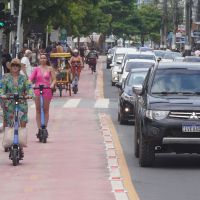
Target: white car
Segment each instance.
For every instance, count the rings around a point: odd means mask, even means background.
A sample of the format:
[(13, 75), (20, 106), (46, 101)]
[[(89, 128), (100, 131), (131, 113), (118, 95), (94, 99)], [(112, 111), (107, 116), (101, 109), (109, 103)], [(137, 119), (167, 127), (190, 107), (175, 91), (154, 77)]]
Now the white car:
[[(134, 59), (149, 60), (150, 60), (154, 62), (158, 61), (156, 59), (156, 58), (155, 54), (151, 52), (145, 52), (131, 51), (127, 51), (127, 52), (124, 57), (122, 61), (122, 70), (123, 70), (124, 67), (126, 62), (128, 61), (126, 60)], [(121, 73), (119, 76), (120, 76), (119, 79), (121, 79), (122, 72)]]
[(126, 51), (127, 48), (119, 47), (117, 47), (115, 51), (112, 59), (112, 63), (109, 65), (112, 67), (114, 67), (118, 58), (121, 57), (123, 57), (125, 55)]
[(127, 60), (124, 67), (122, 71), (122, 74), (119, 81), (120, 82), (122, 83), (126, 78), (128, 74), (132, 69), (141, 68), (148, 68), (154, 65), (156, 62), (155, 60), (139, 59), (129, 59), (131, 60)]
[(115, 64), (113, 68), (112, 66), (111, 73), (111, 83), (113, 87), (119, 80), (119, 74), (122, 70), (121, 66), (123, 57), (118, 57), (118, 59), (117, 59)]

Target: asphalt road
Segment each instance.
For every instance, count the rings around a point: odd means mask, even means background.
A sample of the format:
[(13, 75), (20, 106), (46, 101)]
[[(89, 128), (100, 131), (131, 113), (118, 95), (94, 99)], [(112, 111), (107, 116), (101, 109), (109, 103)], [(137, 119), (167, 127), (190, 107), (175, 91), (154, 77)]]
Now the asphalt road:
[[(200, 199), (200, 192), (199, 188), (200, 180), (200, 156), (196, 155), (184, 154), (186, 155), (178, 154), (180, 155), (172, 154), (162, 154), (156, 155), (156, 160), (155, 165), (151, 168), (141, 168), (138, 163), (138, 160), (134, 156), (133, 150), (134, 148), (133, 138), (134, 132), (134, 126), (130, 124), (124, 125), (120, 125), (117, 121), (117, 107), (110, 108), (108, 111), (111, 116), (119, 137), (129, 169), (132, 179), (134, 185), (139, 196), (141, 200), (189, 200), (196, 200)], [(108, 98), (112, 101), (117, 103), (118, 88), (111, 86), (111, 71), (104, 66), (104, 97)]]

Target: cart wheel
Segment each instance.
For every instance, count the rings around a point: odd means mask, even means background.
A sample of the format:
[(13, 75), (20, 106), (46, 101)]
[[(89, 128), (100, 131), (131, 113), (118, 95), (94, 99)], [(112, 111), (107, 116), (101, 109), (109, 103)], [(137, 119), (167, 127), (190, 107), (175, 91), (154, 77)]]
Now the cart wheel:
[(60, 97), (62, 97), (62, 89), (60, 87), (59, 90)]
[(71, 96), (71, 84), (67, 85), (69, 86), (69, 96)]

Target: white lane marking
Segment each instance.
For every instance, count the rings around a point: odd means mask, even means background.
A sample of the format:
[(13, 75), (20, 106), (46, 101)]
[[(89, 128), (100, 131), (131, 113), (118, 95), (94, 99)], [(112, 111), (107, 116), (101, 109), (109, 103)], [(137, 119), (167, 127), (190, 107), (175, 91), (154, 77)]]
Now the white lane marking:
[(93, 107), (98, 108), (108, 108), (109, 106), (109, 99), (101, 98), (103, 99), (99, 99), (95, 102), (95, 106)]
[(82, 99), (71, 99), (69, 100), (65, 103), (63, 107), (66, 108), (76, 108), (79, 104), (81, 100)]

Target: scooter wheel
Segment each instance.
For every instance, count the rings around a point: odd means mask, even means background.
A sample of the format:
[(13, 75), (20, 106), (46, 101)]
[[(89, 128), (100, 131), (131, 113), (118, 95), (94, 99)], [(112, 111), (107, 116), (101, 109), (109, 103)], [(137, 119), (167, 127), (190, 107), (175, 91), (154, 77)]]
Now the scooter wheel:
[(15, 148), (11, 151), (13, 151), (12, 154), (12, 158), (13, 166), (17, 166), (19, 163), (18, 153), (18, 149)]
[(47, 138), (43, 138), (43, 141), (41, 142), (46, 143), (47, 142)]

